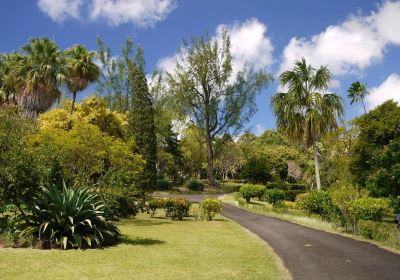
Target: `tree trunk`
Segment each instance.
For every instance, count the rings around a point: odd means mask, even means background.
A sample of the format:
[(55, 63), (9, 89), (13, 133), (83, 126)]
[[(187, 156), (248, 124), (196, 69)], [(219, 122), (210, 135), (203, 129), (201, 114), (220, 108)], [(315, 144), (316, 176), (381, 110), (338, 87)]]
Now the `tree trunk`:
[(315, 139), (313, 142), (314, 160), (315, 168), (316, 182), (317, 186), (317, 190), (321, 190), (320, 176), (319, 169), (318, 155), (318, 151)]
[(365, 115), (367, 113), (366, 110), (364, 99), (364, 98), (361, 99), (362, 101), (364, 112)]
[(209, 132), (207, 132), (206, 135), (207, 154), (207, 161), (208, 167), (207, 178), (209, 187), (211, 187), (215, 186), (214, 175), (213, 157), (212, 140)]
[(73, 92), (73, 96), (71, 108), (70, 115), (70, 119), (68, 125), (68, 129), (69, 131), (72, 127), (72, 117), (75, 105), (76, 98), (77, 92)]

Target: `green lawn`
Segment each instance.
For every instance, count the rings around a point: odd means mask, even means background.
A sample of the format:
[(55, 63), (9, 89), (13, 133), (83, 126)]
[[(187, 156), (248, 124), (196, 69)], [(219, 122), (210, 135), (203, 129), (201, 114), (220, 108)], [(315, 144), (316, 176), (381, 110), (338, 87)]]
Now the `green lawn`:
[(183, 221), (172, 221), (161, 217), (157, 218), (150, 218), (146, 215), (142, 214), (135, 219), (125, 220), (121, 226), (124, 237), (124, 242), (118, 246), (101, 249), (63, 251), (59, 250), (9, 249), (0, 249), (0, 279), (148, 279), (290, 279), (289, 274), (269, 247), (259, 239), (229, 220), (218, 217), (217, 221), (209, 222), (189, 220)]

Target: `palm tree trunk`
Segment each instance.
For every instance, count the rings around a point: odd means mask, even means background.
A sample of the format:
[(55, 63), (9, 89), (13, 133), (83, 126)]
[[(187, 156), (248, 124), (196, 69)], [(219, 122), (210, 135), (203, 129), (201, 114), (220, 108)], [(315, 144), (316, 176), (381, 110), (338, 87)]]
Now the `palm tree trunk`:
[(362, 101), (364, 112), (365, 115), (367, 113), (366, 110), (364, 99), (364, 98), (361, 99)]
[(317, 190), (321, 190), (320, 175), (319, 168), (318, 155), (318, 151), (317, 147), (316, 142), (317, 141), (313, 140), (313, 144), (314, 160), (315, 168), (316, 178)]
[(77, 92), (75, 92), (77, 91), (73, 92), (73, 96), (71, 108), (70, 115), (70, 119), (68, 125), (68, 129), (69, 131), (72, 127), (72, 117), (75, 105), (76, 98)]

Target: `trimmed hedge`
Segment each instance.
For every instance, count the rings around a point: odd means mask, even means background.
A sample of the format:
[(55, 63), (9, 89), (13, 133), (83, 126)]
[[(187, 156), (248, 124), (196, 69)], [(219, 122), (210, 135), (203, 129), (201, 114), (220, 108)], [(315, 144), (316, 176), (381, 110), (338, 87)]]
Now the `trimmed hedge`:
[(282, 203), (285, 198), (285, 193), (283, 190), (275, 189), (265, 189), (264, 194), (266, 201), (272, 204), (274, 207)]
[(260, 200), (263, 198), (265, 190), (265, 187), (261, 185), (260, 185), (245, 184), (240, 187), (239, 191), (242, 196), (246, 201), (246, 203), (250, 203), (250, 201), (251, 199), (256, 197), (260, 199)]

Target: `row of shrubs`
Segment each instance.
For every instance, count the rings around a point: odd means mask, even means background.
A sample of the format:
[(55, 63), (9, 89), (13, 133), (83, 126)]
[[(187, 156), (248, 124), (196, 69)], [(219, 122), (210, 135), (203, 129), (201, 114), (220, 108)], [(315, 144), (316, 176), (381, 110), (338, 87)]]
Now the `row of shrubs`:
[(268, 189), (264, 186), (263, 185), (259, 185), (245, 184), (240, 187), (239, 192), (241, 195), (246, 201), (246, 203), (250, 203), (250, 199), (256, 198), (259, 200), (264, 200), (270, 203), (275, 206), (277, 206), (281, 204), (285, 199), (285, 191), (278, 189)]
[[(148, 206), (151, 216), (153, 217), (158, 209), (164, 209), (166, 216), (171, 218), (173, 220), (183, 220), (184, 217), (188, 217), (191, 204), (191, 202), (184, 198), (154, 198), (148, 202)], [(216, 198), (211, 197), (207, 197), (201, 202), (200, 202), (198, 210), (192, 213), (196, 220), (200, 219), (210, 221), (214, 219), (215, 215), (219, 214), (222, 210), (222, 202)]]
[[(383, 222), (383, 218), (386, 213), (390, 211), (390, 205), (394, 210), (399, 201), (392, 202), (387, 199), (370, 197), (367, 191), (361, 190), (350, 184), (343, 183), (337, 184), (328, 191), (313, 191), (297, 195), (295, 203), (287, 201), (283, 205), (302, 210), (309, 215), (317, 215), (323, 219), (356, 234), (375, 240), (387, 243), (391, 246), (400, 247), (400, 229), (397, 225)], [(267, 189), (263, 186), (259, 185), (243, 185), (239, 191), (241, 196), (249, 203), (251, 198), (256, 198), (267, 201), (275, 207), (282, 206), (285, 198), (285, 191), (278, 189)]]

